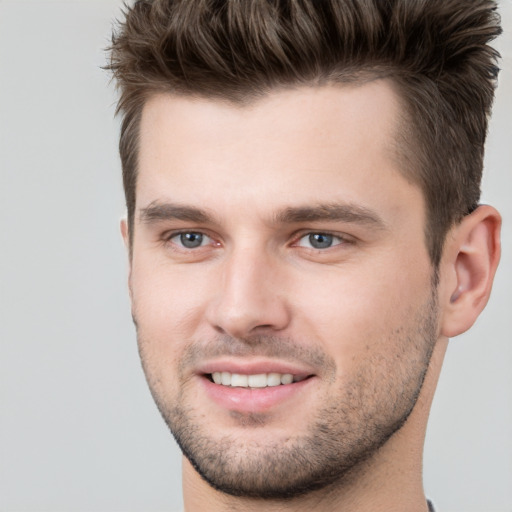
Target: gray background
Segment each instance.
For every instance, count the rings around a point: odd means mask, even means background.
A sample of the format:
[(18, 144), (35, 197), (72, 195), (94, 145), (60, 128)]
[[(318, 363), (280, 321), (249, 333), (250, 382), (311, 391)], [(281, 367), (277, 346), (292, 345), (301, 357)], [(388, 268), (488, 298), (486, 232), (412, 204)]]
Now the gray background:
[[(181, 506), (179, 453), (153, 405), (139, 366), (126, 289), (126, 260), (117, 224), (124, 211), (117, 148), (118, 121), (113, 121), (115, 95), (106, 72), (102, 71), (112, 20), (119, 12), (120, 0), (0, 1), (0, 398), (0, 510), (4, 512), (153, 511), (174, 510)], [(497, 206), (504, 216), (503, 259), (489, 307), (470, 332), (451, 341), (433, 410), (425, 452), (425, 486), (441, 512), (512, 512), (512, 291), (512, 200), (512, 3), (502, 0), (502, 16), (507, 33), (497, 44), (503, 55), (501, 82), (488, 144), (484, 200)]]

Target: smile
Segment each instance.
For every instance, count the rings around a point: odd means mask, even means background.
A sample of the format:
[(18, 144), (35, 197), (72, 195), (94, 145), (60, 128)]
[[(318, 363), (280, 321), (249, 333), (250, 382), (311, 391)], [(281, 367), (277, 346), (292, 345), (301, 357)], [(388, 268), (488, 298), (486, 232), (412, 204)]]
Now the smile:
[(204, 396), (208, 403), (213, 403), (223, 411), (243, 413), (265, 413), (278, 408), (292, 407), (296, 404), (303, 404), (306, 398), (304, 394), (307, 389), (315, 389), (315, 383), (319, 382), (318, 376), (313, 368), (304, 363), (258, 357), (246, 358), (239, 358), (226, 356), (213, 359), (205, 362), (196, 368), (197, 381), (204, 391)]
[(295, 382), (299, 382), (307, 378), (306, 376), (295, 376), (289, 373), (273, 373), (245, 374), (233, 373), (225, 371), (217, 371), (210, 374), (211, 380), (216, 384), (223, 386), (249, 388), (259, 388), (272, 387), (291, 384)]

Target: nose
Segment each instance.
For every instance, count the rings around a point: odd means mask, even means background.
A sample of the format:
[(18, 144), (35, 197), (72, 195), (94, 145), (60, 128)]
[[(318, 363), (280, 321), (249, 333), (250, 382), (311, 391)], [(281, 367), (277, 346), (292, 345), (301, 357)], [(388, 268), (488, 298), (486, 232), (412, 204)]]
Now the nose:
[(256, 253), (253, 249), (247, 248), (234, 251), (222, 263), (222, 268), (217, 282), (220, 284), (208, 306), (207, 317), (210, 324), (216, 331), (238, 339), (245, 339), (251, 335), (265, 331), (270, 332), (284, 330), (290, 323), (290, 312), (285, 299), (285, 273), (277, 261), (273, 260), (270, 255)]

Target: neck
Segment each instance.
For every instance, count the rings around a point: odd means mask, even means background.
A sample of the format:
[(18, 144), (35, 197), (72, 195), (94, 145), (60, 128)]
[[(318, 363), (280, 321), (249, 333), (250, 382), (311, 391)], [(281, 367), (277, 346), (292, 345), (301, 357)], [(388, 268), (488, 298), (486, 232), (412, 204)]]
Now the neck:
[(230, 496), (214, 489), (203, 480), (187, 460), (183, 458), (183, 485), (185, 512), (201, 512), (205, 510), (212, 512), (238, 511), (242, 512), (258, 512), (263, 509), (267, 512), (308, 512), (312, 510), (316, 512), (427, 512), (428, 508), (423, 488), (422, 477), (422, 456), (427, 420), (447, 344), (447, 339), (441, 338), (437, 343), (423, 387), (415, 407), (405, 424), (369, 459), (355, 468), (343, 477), (343, 481), (337, 482), (329, 487), (287, 500), (268, 500)]

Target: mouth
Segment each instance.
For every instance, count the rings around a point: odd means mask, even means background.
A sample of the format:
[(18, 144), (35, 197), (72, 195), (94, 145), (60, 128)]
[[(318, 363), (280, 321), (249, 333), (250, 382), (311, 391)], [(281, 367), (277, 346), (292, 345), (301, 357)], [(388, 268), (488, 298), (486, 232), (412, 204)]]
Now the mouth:
[(289, 385), (295, 383), (301, 382), (313, 376), (311, 375), (296, 375), (289, 373), (278, 373), (274, 372), (268, 373), (244, 374), (238, 373), (233, 373), (226, 371), (217, 371), (204, 375), (211, 382), (220, 386), (256, 389)]
[(204, 363), (196, 374), (199, 378), (207, 402), (212, 403), (224, 411), (240, 413), (264, 413), (275, 410), (292, 407), (302, 407), (306, 398), (305, 393), (307, 389), (315, 389), (314, 383), (318, 381), (318, 375), (304, 364), (297, 364), (284, 361), (261, 359), (244, 360), (231, 358), (225, 358)]

